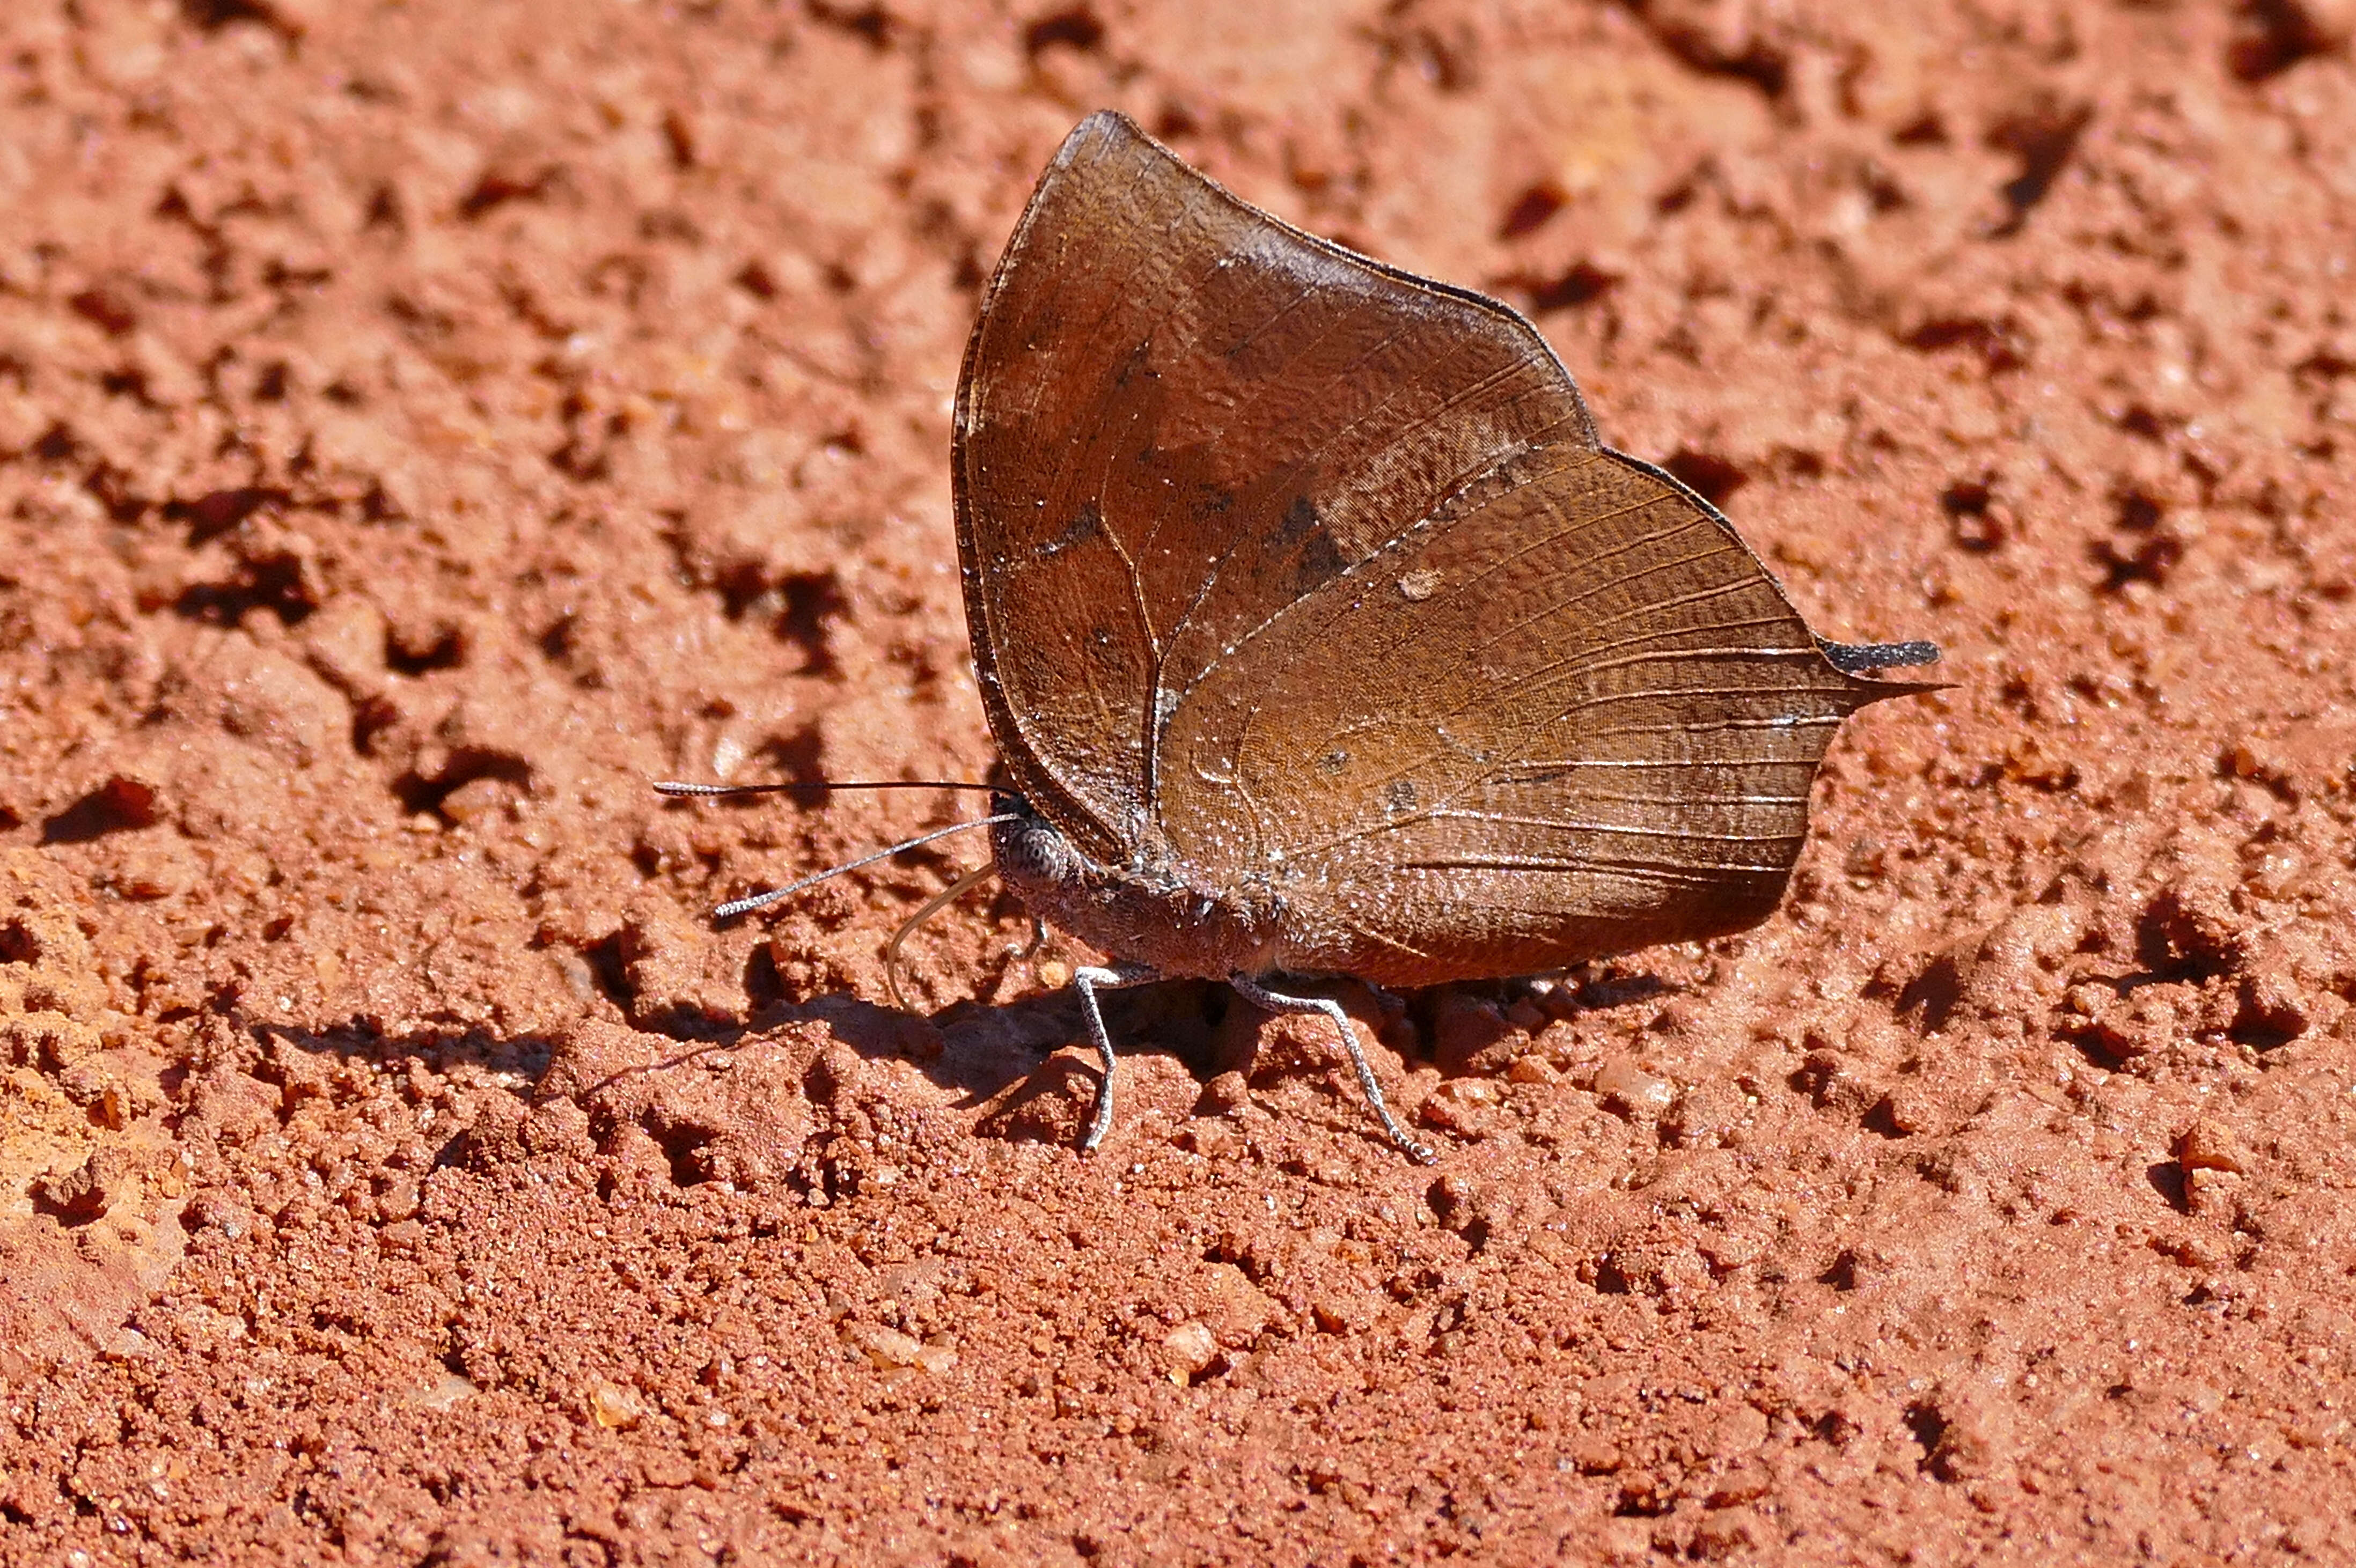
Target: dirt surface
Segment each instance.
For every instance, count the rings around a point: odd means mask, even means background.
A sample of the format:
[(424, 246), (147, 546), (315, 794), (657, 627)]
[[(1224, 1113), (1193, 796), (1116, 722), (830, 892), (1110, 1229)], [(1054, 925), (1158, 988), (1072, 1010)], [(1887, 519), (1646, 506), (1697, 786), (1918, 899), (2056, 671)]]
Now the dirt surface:
[[(0, 1558), (12, 1563), (1496, 1562), (2356, 1562), (2356, 90), (2347, 1), (2115, 5), (1215, 3), (1041, 7), (620, 0), (26, 0), (0, 28)], [(885, 988), (882, 944), (980, 846), (954, 839), (722, 932), (709, 904), (975, 808), (929, 792), (807, 807), (665, 805), (652, 778), (982, 777), (991, 763), (958, 605), (947, 482), (948, 403), (981, 280), (1049, 151), (1097, 105), (1120, 106), (1247, 196), (1322, 233), (1529, 309), (1582, 382), (1607, 437), (1719, 498), (1827, 635), (1939, 639), (1954, 689), (1854, 720), (1818, 780), (1815, 834), (1783, 912), (1745, 937), (1632, 955), (1550, 982), (1351, 1003), (1440, 1168), (1413, 1168), (1384, 1143), (1313, 1021), (1263, 1022), (1216, 987), (1126, 997), (1123, 1115), (1101, 1158), (1071, 1152), (1098, 1081), (1058, 982), (1081, 955), (978, 894), (911, 939), (912, 1012)]]

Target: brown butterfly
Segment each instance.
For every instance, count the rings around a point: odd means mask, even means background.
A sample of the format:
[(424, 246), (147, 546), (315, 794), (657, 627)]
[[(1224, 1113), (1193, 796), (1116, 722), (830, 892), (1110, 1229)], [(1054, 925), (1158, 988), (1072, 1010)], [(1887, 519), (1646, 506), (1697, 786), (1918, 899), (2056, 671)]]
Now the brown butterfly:
[(1869, 701), (1923, 689), (1856, 673), (1935, 659), (1930, 644), (1837, 645), (1816, 637), (1721, 513), (1669, 474), (1602, 446), (1572, 379), (1529, 322), (1501, 303), (1386, 266), (1288, 226), (1199, 175), (1117, 112), (1098, 112), (1072, 132), (1042, 178), (986, 292), (957, 394), (953, 454), (958, 551), (974, 662), (990, 725), (1013, 787), (991, 827), (996, 870), (1029, 910), (1119, 962), (1076, 979), (1105, 1077), (1087, 1148), (1110, 1125), (1114, 1061), (1097, 990), (1158, 976), (1224, 979), (1260, 1008), (1326, 1012), (1391, 1140), (1421, 1160), (1431, 1156), (1397, 1123), (1339, 1004), (1280, 988), (1285, 976), (1345, 976), (1393, 987), (1536, 974), (1600, 955), (1746, 929), (1774, 910), (1804, 838), (1810, 781), (1841, 719)]

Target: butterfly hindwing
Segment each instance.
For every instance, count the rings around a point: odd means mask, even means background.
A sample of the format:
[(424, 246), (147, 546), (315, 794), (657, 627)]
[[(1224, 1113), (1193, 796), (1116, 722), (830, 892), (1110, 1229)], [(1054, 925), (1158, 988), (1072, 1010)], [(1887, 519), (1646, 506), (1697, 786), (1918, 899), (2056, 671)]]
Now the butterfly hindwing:
[(1223, 795), (1170, 795), (1162, 802), (1173, 848), (1218, 866), (1221, 879), (1270, 878), (1292, 911), (1294, 965), (1411, 984), (1420, 976), (1526, 974), (1601, 952), (1742, 928), (1773, 907), (1805, 831), (1807, 788), (1837, 720), (1879, 690), (1833, 667), (1769, 574), (1711, 507), (1670, 478), (1615, 453), (1561, 448), (1530, 458), (1496, 494), (1403, 530), (1388, 548), (1290, 609), (1205, 680), (1173, 717), (1163, 750), (1176, 770), (1233, 781)]

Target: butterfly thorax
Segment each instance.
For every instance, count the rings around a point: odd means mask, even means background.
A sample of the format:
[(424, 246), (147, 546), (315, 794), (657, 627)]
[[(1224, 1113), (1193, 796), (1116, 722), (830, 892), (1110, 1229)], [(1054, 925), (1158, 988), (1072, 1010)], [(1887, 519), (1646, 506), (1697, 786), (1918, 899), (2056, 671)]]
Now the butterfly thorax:
[(1091, 858), (1018, 795), (998, 800), (997, 809), (1020, 814), (992, 827), (992, 850), (999, 875), (1029, 912), (1120, 961), (1143, 965), (1165, 976), (1223, 979), (1237, 973), (1258, 976), (1270, 972), (1280, 940), (1281, 907), (1272, 893), (1246, 894), (1205, 887), (1174, 861), (1143, 851), (1130, 867), (1108, 866)]

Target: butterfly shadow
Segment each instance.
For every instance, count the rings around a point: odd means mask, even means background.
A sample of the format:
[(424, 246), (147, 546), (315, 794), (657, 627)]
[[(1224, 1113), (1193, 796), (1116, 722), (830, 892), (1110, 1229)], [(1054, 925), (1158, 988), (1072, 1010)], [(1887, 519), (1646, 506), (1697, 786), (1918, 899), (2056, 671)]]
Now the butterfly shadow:
[[(911, 1059), (933, 1083), (958, 1095), (957, 1109), (980, 1112), (975, 1131), (987, 1137), (1076, 1147), (1103, 1088), (1103, 1067), (1091, 1048), (1076, 994), (1066, 987), (998, 1003), (960, 1000), (927, 1017), (839, 996), (813, 999), (800, 1013), (823, 1019), (834, 1036), (870, 1060)], [(1330, 1094), (1333, 1126), (1358, 1129), (1365, 1114), (1345, 1060), (1326, 1036), (1325, 1021), (1299, 1014), (1286, 1029), (1269, 1030), (1268, 1016), (1222, 983), (1167, 978), (1099, 993), (1100, 1005), (1120, 1063), (1115, 1132), (1146, 1116), (1182, 1125), (1199, 1117), (1237, 1115), (1251, 1101), (1280, 1095), (1291, 1080), (1304, 1080)], [(1408, 1001), (1344, 980), (1300, 983), (1301, 987), (1336, 997), (1357, 1021), (1415, 1068), (1428, 1053)], [(1367, 1120), (1366, 1136), (1384, 1144), (1379, 1127)]]
[[(1123, 1072), (1117, 1126), (1151, 1107), (1175, 1120), (1235, 1113), (1242, 1096), (1276, 1098), (1292, 1080), (1305, 1080), (1330, 1093), (1333, 1125), (1365, 1129), (1377, 1144), (1386, 1140), (1368, 1118), (1327, 1023), (1308, 1014), (1265, 1014), (1221, 982), (1172, 979), (1098, 994)], [(927, 1016), (838, 997), (812, 1001), (839, 1037), (871, 1058), (915, 1055), (931, 1083), (960, 1093), (959, 1109), (983, 1108), (978, 1131), (1019, 1141), (1076, 1142), (1102, 1083), (1102, 1068), (1089, 1046), (1077, 995), (1066, 987), (995, 1004), (962, 999)], [(1350, 979), (1282, 978), (1281, 989), (1333, 997), (1410, 1073), (1434, 1068), (1441, 1079), (1498, 1075), (1552, 1023), (1612, 1031), (1689, 989), (1687, 984), (1641, 963), (1599, 959), (1546, 976), (1450, 984), (1396, 994)], [(1171, 1058), (1191, 1083), (1148, 1064)], [(938, 1042), (911, 1052), (912, 1034)], [(1532, 1021), (1523, 1002), (1537, 1006), (1543, 1021)], [(1268, 1027), (1279, 1017), (1293, 1019), (1289, 1028)]]
[[(919, 1065), (932, 1083), (958, 1094), (958, 1109), (981, 1111), (976, 1129), (983, 1135), (1020, 1142), (1076, 1143), (1102, 1090), (1102, 1067), (1091, 1048), (1078, 996), (1068, 987), (997, 1003), (958, 1001), (926, 1020), (939, 1049)], [(1100, 1007), (1123, 1067), (1118, 1099), (1123, 1122), (1148, 1102), (1181, 1117), (1196, 1110), (1212, 1078), (1249, 1063), (1248, 1042), (1238, 1048), (1231, 1020), (1237, 1003), (1225, 987), (1199, 980), (1163, 980), (1100, 994)], [(1193, 1085), (1182, 1091), (1174, 1074), (1142, 1066), (1154, 1058), (1172, 1059)], [(1184, 1103), (1171, 1104), (1175, 1091)]]

